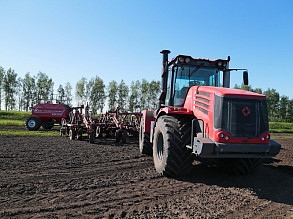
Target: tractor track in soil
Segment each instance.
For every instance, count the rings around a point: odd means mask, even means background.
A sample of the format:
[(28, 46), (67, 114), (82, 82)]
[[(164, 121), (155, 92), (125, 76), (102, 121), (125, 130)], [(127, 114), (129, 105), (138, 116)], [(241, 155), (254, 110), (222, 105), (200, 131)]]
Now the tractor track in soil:
[[(159, 176), (154, 169), (152, 158), (147, 156), (140, 156), (137, 139), (133, 138), (126, 144), (118, 144), (112, 139), (96, 139), (95, 144), (91, 144), (86, 141), (71, 141), (65, 136), (22, 136), (0, 135), (0, 218), (37, 218), (70, 217), (85, 218), (192, 218), (196, 217), (213, 218), (261, 218), (266, 217), (293, 218), (293, 139), (280, 138), (275, 140), (282, 144), (282, 149), (279, 155), (273, 159), (267, 160), (254, 175), (246, 176), (234, 176), (214, 167), (207, 167), (200, 164), (194, 165), (192, 176), (174, 179)], [(13, 127), (0, 126), (0, 130), (13, 129)], [(24, 128), (18, 126), (19, 130)]]

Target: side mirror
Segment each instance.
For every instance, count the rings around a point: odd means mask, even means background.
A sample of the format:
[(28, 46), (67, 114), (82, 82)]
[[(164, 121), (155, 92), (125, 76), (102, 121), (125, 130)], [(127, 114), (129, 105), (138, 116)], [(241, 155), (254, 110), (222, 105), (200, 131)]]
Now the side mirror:
[(244, 71), (243, 74), (243, 81), (244, 85), (248, 85), (248, 71)]

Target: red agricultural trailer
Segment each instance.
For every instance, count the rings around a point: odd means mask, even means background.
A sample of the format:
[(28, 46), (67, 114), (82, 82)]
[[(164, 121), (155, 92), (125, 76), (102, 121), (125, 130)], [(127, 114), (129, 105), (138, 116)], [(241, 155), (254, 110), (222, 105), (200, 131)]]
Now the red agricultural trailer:
[(65, 104), (59, 103), (39, 103), (33, 107), (32, 108), (32, 113), (27, 119), (25, 125), (29, 131), (38, 131), (41, 126), (45, 129), (50, 129), (56, 124), (60, 124), (62, 119), (68, 119), (69, 114), (72, 110), (72, 108)]

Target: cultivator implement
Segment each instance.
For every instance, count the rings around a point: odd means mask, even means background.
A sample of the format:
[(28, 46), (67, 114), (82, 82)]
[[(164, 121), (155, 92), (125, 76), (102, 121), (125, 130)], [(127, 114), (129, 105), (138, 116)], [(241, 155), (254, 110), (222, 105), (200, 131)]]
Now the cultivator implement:
[(119, 107), (116, 107), (115, 111), (109, 111), (105, 113), (100, 114), (98, 118), (91, 116), (89, 112), (89, 105), (84, 106), (72, 108), (72, 112), (69, 116), (69, 119), (62, 119), (61, 124), (60, 135), (68, 135), (71, 140), (77, 139), (78, 140), (82, 140), (84, 134), (86, 134), (89, 142), (94, 144), (95, 138), (115, 137), (116, 142), (119, 143), (121, 139), (123, 143), (126, 143), (128, 135), (138, 136), (139, 131), (139, 127), (141, 115), (140, 113), (119, 113)]

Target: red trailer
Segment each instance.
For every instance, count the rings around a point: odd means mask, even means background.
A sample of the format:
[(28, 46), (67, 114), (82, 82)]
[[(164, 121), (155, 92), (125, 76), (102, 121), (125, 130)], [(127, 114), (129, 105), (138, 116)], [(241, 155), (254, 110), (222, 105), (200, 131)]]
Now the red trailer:
[(32, 113), (27, 119), (25, 125), (29, 131), (38, 131), (41, 126), (46, 129), (50, 129), (56, 124), (60, 124), (62, 119), (68, 119), (69, 114), (72, 110), (72, 108), (65, 104), (57, 103), (56, 104), (50, 103), (39, 103), (32, 108)]

